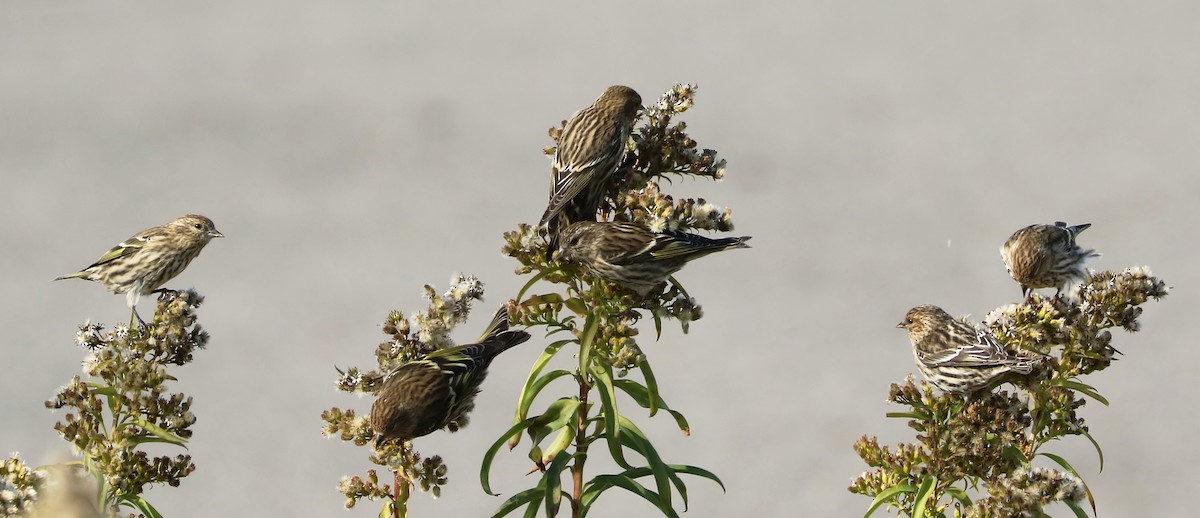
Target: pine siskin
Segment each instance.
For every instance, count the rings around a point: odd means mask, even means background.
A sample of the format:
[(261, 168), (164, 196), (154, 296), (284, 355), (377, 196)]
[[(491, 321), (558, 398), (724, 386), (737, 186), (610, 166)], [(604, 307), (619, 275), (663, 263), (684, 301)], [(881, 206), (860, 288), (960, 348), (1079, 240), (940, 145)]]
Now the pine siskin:
[(178, 218), (166, 224), (146, 229), (115, 246), (91, 265), (78, 272), (53, 279), (80, 278), (103, 283), (107, 289), (116, 294), (126, 293), (128, 305), (137, 319), (136, 305), (141, 296), (160, 291), (160, 287), (183, 271), (188, 265), (213, 238), (224, 237), (211, 220), (205, 216), (190, 214)]
[(547, 228), (550, 244), (548, 251), (552, 252), (556, 247), (557, 232), (564, 218), (568, 224), (578, 221), (595, 221), (597, 212), (612, 176), (623, 160), (626, 144), (641, 106), (641, 98), (637, 92), (626, 86), (615, 85), (609, 87), (588, 107), (576, 112), (565, 125), (559, 137), (552, 167), (549, 204), (538, 225)]
[(555, 254), (557, 260), (578, 262), (598, 277), (631, 288), (643, 296), (663, 283), (689, 261), (715, 252), (736, 248), (749, 248), (747, 242), (751, 236), (731, 238), (712, 239), (693, 234), (671, 231), (656, 233), (643, 225), (635, 223), (582, 221), (574, 223), (564, 229), (560, 236), (561, 246)]
[(1048, 358), (1037, 353), (1027, 351), (1007, 352), (996, 340), (990, 331), (953, 318), (939, 307), (931, 305), (920, 305), (909, 310), (897, 327), (906, 328), (911, 342), (916, 365), (929, 382), (943, 391), (962, 394), (969, 394), (997, 382), (1007, 373), (1030, 374), (1035, 366)]
[(403, 441), (423, 436), (452, 424), (460, 427), (466, 425), (466, 416), (474, 408), (474, 400), (487, 373), (488, 366), (496, 356), (510, 348), (528, 340), (531, 336), (524, 331), (510, 329), (507, 308), (503, 307), (498, 310), (479, 343), (440, 349), (401, 365), (386, 376), (371, 410), (371, 425), (376, 434), (376, 446), (393, 439)]
[(1085, 224), (1068, 227), (1065, 222), (1057, 222), (1053, 225), (1034, 224), (1016, 231), (1004, 244), (1000, 250), (1004, 262), (1011, 277), (1019, 283), (1028, 303), (1034, 289), (1056, 287), (1055, 299), (1059, 297), (1062, 291), (1071, 281), (1084, 278), (1083, 265), (1087, 259), (1101, 256), (1093, 250), (1083, 250), (1075, 242), (1076, 236), (1092, 225)]

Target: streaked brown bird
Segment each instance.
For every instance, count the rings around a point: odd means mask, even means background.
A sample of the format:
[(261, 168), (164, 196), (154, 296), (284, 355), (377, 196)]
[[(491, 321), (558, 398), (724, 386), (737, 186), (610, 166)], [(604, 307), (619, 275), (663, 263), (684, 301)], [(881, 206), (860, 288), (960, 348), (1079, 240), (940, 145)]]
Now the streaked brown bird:
[(627, 86), (616, 85), (608, 87), (590, 106), (575, 113), (565, 125), (559, 137), (552, 165), (549, 204), (538, 225), (546, 228), (549, 239), (549, 254), (555, 249), (558, 230), (568, 224), (579, 221), (596, 221), (598, 210), (614, 173), (624, 158), (626, 145), (641, 107), (641, 98), (637, 92)]
[(1083, 266), (1087, 259), (1101, 256), (1093, 249), (1084, 250), (1076, 244), (1076, 236), (1092, 225), (1088, 224), (1069, 226), (1063, 222), (1057, 222), (1053, 225), (1037, 224), (1025, 227), (1012, 234), (1000, 249), (1003, 260), (1011, 277), (1020, 284), (1022, 293), (1027, 303), (1031, 301), (1034, 289), (1055, 287), (1055, 299), (1060, 298), (1062, 290), (1073, 281), (1083, 279), (1085, 275)]
[(1037, 364), (1048, 359), (1044, 355), (1027, 351), (1008, 352), (997, 341), (990, 331), (953, 318), (939, 307), (931, 305), (921, 305), (910, 309), (897, 327), (907, 329), (916, 364), (926, 380), (943, 391), (967, 395), (1001, 382), (1006, 374), (1013, 373), (1029, 375)]
[(684, 267), (687, 262), (712, 253), (735, 248), (749, 248), (750, 236), (714, 239), (683, 232), (654, 232), (644, 225), (636, 223), (583, 221), (574, 223), (564, 229), (560, 236), (560, 247), (554, 255), (557, 260), (579, 263), (599, 278), (626, 286), (644, 296), (668, 280), (670, 276)]
[(486, 375), (489, 365), (496, 356), (512, 347), (528, 340), (531, 336), (524, 331), (510, 329), (507, 309), (501, 306), (478, 343), (440, 349), (401, 365), (386, 376), (371, 410), (371, 425), (376, 435), (375, 442), (377, 446), (391, 440), (405, 441), (424, 436), (453, 424), (459, 427), (465, 426), (467, 416), (474, 406), (474, 400)]
[(113, 247), (95, 262), (79, 272), (59, 277), (53, 280), (78, 278), (101, 283), (114, 294), (126, 294), (127, 303), (133, 312), (133, 317), (141, 321), (135, 309), (140, 296), (162, 291), (161, 286), (182, 272), (213, 238), (224, 237), (209, 218), (201, 215), (189, 214), (162, 225), (146, 229)]

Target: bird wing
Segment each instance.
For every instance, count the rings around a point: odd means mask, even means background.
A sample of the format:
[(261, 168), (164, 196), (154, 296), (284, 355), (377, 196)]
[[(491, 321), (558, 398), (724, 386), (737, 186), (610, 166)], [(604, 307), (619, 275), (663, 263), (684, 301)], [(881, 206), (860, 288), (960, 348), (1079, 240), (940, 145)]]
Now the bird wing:
[(612, 227), (616, 231), (609, 234), (608, 239), (599, 239), (595, 241), (596, 251), (596, 257), (601, 260), (614, 265), (624, 265), (655, 260), (650, 253), (656, 245), (656, 235), (640, 225), (628, 223), (612, 223)]
[[(581, 120), (581, 112), (576, 114), (560, 136), (552, 165), (553, 173), (550, 199), (542, 223), (561, 212), (571, 200), (575, 199), (585, 188), (597, 181), (597, 175), (607, 175), (624, 156), (624, 142), (618, 142), (623, 138), (622, 128), (615, 126), (600, 128), (585, 126), (577, 122)], [(601, 132), (588, 138), (576, 138), (575, 133), (597, 132)], [(603, 145), (595, 145), (593, 141), (601, 141)], [(564, 147), (563, 143), (571, 144)]]
[[(918, 353), (921, 360), (928, 365), (935, 366), (972, 366), (976, 367), (1007, 364), (1012, 363), (1012, 359), (995, 340), (990, 333), (956, 321), (954, 326), (950, 329), (950, 341), (967, 344), (959, 347), (933, 352)], [(962, 329), (967, 326), (972, 329)]]
[(120, 258), (134, 254), (141, 250), (150, 240), (152, 236), (151, 234), (140, 234), (126, 240), (112, 248), (92, 264), (88, 266), (85, 270), (111, 262)]

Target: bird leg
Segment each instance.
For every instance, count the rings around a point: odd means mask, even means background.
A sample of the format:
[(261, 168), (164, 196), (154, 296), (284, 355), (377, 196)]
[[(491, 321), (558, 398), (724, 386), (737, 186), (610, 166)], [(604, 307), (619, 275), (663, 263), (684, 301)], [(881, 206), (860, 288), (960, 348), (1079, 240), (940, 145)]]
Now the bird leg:
[(147, 329), (148, 327), (147, 323), (143, 320), (137, 312), (134, 306), (131, 310), (132, 315), (128, 327), (133, 328), (135, 321), (138, 323), (141, 329)]

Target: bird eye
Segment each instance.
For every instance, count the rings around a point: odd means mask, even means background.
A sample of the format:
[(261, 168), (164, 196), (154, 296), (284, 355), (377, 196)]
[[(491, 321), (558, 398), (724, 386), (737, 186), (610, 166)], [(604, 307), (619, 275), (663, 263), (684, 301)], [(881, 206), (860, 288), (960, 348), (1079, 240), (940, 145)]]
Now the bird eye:
[(202, 230), (202, 225), (198, 223), (196, 223), (193, 225), (195, 229), (200, 230)]

